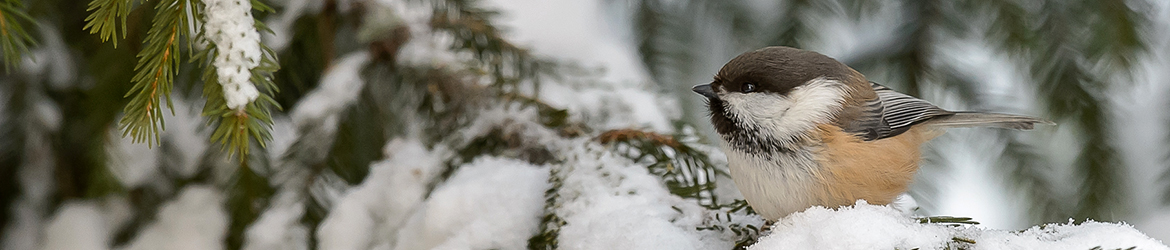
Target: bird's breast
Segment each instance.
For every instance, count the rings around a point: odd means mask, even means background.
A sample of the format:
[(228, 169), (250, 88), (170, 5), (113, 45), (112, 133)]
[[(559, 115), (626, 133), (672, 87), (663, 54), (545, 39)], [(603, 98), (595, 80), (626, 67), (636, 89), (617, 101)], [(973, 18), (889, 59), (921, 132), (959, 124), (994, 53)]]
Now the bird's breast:
[(813, 132), (812, 141), (792, 150), (765, 154), (739, 150), (724, 143), (723, 147), (727, 153), (731, 176), (746, 200), (764, 218), (772, 220), (815, 206), (835, 207), (852, 204), (863, 198), (872, 204), (886, 204), (905, 191), (917, 169), (920, 145), (939, 133), (926, 129), (912, 129), (901, 135), (880, 140), (865, 141), (844, 132), (838, 127), (830, 125), (821, 125)]
[(754, 153), (746, 152), (725, 146), (727, 154), (731, 177), (747, 202), (751, 205), (753, 209), (766, 219), (775, 220), (794, 212), (798, 212), (817, 204), (817, 197), (813, 196), (814, 190), (818, 185), (818, 172), (820, 168), (819, 163), (811, 152), (794, 152), (774, 153), (770, 155), (761, 155)]

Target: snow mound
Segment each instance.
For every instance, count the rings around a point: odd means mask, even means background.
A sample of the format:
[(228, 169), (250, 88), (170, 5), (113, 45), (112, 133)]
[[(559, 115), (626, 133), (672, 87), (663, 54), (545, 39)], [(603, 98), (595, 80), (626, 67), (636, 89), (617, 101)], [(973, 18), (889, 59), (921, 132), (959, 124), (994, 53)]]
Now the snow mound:
[(975, 226), (920, 223), (915, 219), (905, 216), (901, 211), (889, 206), (871, 205), (862, 200), (853, 206), (834, 209), (815, 207), (786, 217), (777, 222), (767, 236), (763, 236), (748, 249), (760, 250), (767, 249), (998, 249), (1091, 249), (1097, 247), (1105, 249), (1170, 249), (1159, 241), (1146, 236), (1129, 225), (1122, 223), (1085, 222), (1078, 225), (1072, 223), (1040, 225), (1023, 231), (1010, 231), (986, 229)]
[(59, 212), (53, 218), (45, 230), (45, 242), (41, 249), (64, 249), (87, 250), (107, 250), (111, 238), (105, 232), (111, 231), (105, 222), (101, 212), (97, 206), (91, 203), (69, 202), (61, 207)]
[(223, 249), (229, 222), (229, 217), (223, 206), (224, 197), (221, 193), (212, 187), (204, 186), (188, 186), (181, 191), (175, 200), (166, 203), (160, 210), (155, 221), (146, 227), (124, 250), (172, 249), (177, 250), (206, 250)]
[(308, 250), (308, 240), (309, 230), (298, 221), (304, 216), (304, 208), (303, 204), (294, 193), (283, 190), (274, 199), (273, 203), (245, 232), (245, 242), (241, 249), (248, 250)]
[(422, 207), (411, 217), (399, 235), (399, 243), (395, 249), (525, 249), (529, 237), (537, 232), (544, 203), (544, 193), (548, 188), (548, 168), (535, 166), (521, 160), (493, 157), (480, 157), (469, 164), (462, 166), (442, 186), (438, 187)]
[(1022, 232), (1015, 232), (992, 230), (984, 230), (980, 232), (975, 249), (1038, 249), (1042, 248), (1051, 249), (1088, 249), (1099, 246), (1103, 249), (1129, 249), (1134, 246), (1138, 249), (1170, 249), (1160, 241), (1145, 235), (1128, 224), (1088, 221), (1078, 225), (1073, 223), (1061, 224), (1051, 224), (1035, 226)]
[(372, 163), (370, 175), (358, 186), (348, 191), (340, 201), (332, 210), (317, 230), (319, 249), (353, 250), (368, 249), (372, 246), (389, 246), (394, 244), (395, 237), (409, 215), (426, 198), (427, 186), (442, 170), (442, 160), (447, 154), (445, 150), (440, 148), (429, 150), (420, 141), (407, 139), (396, 139), (387, 144), (383, 150), (388, 157), (384, 160)]
[(700, 231), (696, 228), (701, 226), (708, 215), (707, 211), (696, 203), (671, 194), (661, 183), (659, 178), (649, 173), (645, 166), (633, 162), (627, 158), (616, 155), (599, 144), (583, 141), (568, 142), (579, 146), (568, 150), (566, 158), (573, 160), (563, 165), (563, 186), (558, 191), (564, 202), (555, 212), (567, 222), (560, 230), (559, 247), (565, 249), (730, 249), (733, 243), (712, 231)]

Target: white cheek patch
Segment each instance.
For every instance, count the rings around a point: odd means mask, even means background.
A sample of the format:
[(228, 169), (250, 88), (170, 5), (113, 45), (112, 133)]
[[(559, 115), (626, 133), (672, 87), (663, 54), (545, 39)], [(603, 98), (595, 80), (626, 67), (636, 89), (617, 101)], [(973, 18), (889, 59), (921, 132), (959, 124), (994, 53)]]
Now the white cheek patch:
[(830, 122), (841, 109), (844, 98), (844, 85), (838, 81), (822, 78), (812, 80), (804, 85), (795, 88), (786, 96), (769, 93), (749, 93), (725, 92), (720, 94), (720, 99), (725, 101), (729, 116), (745, 125), (758, 129), (761, 135), (781, 140), (812, 130), (816, 125)]

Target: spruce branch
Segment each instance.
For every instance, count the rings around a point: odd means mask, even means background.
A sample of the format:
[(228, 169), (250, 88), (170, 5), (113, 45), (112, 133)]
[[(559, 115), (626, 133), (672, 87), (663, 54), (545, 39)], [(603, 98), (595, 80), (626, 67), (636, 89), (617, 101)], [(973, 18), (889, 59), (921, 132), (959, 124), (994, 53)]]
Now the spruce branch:
[[(131, 136), (135, 142), (146, 142), (151, 146), (161, 141), (160, 132), (166, 128), (162, 121), (162, 101), (165, 97), (167, 107), (173, 110), (170, 93), (181, 62), (182, 43), (188, 43), (188, 52), (197, 53), (192, 59), (204, 58), (205, 75), (204, 95), (208, 100), (202, 114), (209, 117), (209, 125), (217, 125), (212, 140), (234, 149), (228, 155), (239, 154), (246, 157), (251, 140), (256, 139), (263, 147), (270, 138), (271, 106), (279, 107), (270, 94), (278, 89), (272, 81), (272, 74), (279, 68), (273, 52), (261, 43), (262, 57), (258, 65), (250, 70), (252, 75), (248, 80), (257, 86), (262, 92), (256, 100), (237, 110), (227, 109), (222, 88), (215, 80), (215, 68), (211, 66), (211, 59), (216, 53), (214, 43), (197, 52), (191, 45), (195, 43), (192, 37), (198, 20), (192, 20), (203, 16), (201, 2), (190, 0), (164, 0), (156, 3), (157, 12), (152, 21), (152, 25), (144, 42), (145, 46), (138, 54), (138, 61), (132, 81), (134, 85), (124, 97), (132, 97), (124, 109), (124, 115), (118, 124), (123, 136)], [(96, 0), (90, 4), (91, 15), (87, 19), (87, 28), (93, 33), (100, 33), (104, 41), (116, 34), (117, 19), (121, 18), (124, 34), (126, 17), (133, 4), (133, 0)], [(271, 8), (252, 0), (253, 9), (271, 12)], [(268, 30), (265, 26), (257, 21), (253, 28)]]
[(251, 81), (256, 84), (260, 94), (259, 98), (239, 110), (229, 108), (223, 95), (223, 87), (217, 81), (215, 67), (211, 66), (212, 53), (217, 53), (211, 47), (201, 56), (205, 61), (204, 84), (203, 95), (207, 100), (202, 112), (203, 116), (208, 117), (208, 125), (215, 128), (210, 140), (221, 144), (223, 150), (228, 150), (230, 156), (238, 155), (243, 159), (247, 159), (251, 143), (254, 139), (261, 147), (266, 147), (271, 138), (272, 117), (271, 112), (274, 107), (280, 110), (280, 106), (271, 96), (278, 89), (272, 80), (272, 76), (279, 68), (273, 51), (264, 45), (264, 55), (259, 67), (253, 68)]
[(492, 24), (492, 19), (500, 13), (474, 5), (476, 1), (462, 0), (456, 0), (445, 3), (440, 3), (434, 9), (430, 24), (432, 28), (450, 33), (456, 38), (452, 45), (452, 50), (470, 52), (475, 55), (478, 63), (493, 79), (491, 86), (504, 92), (519, 93), (520, 83), (524, 80), (532, 80), (535, 84), (531, 87), (539, 88), (539, 79), (537, 75), (551, 64), (530, 54), (529, 51), (516, 45), (504, 38), (501, 29)]
[(116, 37), (120, 26), (121, 32), (121, 37), (125, 37), (127, 32), (126, 23), (126, 19), (135, 3), (135, 0), (94, 0), (89, 3), (86, 11), (91, 12), (85, 19), (86, 24), (82, 29), (89, 30), (90, 34), (98, 34), (103, 43), (113, 38), (113, 44), (116, 49), (117, 41)]
[(173, 105), (170, 99), (170, 94), (175, 77), (178, 73), (180, 61), (180, 44), (183, 39), (191, 36), (190, 32), (187, 28), (191, 21), (186, 14), (192, 2), (188, 0), (163, 0), (156, 5), (157, 11), (144, 43), (145, 47), (138, 53), (139, 60), (135, 68), (135, 75), (132, 79), (134, 85), (124, 97), (133, 97), (124, 109), (124, 115), (118, 123), (123, 136), (131, 135), (135, 143), (147, 142), (151, 146), (161, 141), (160, 132), (166, 128), (162, 122), (162, 108), (160, 102), (165, 96), (167, 108), (173, 110)]
[(981, 224), (969, 217), (963, 217), (941, 216), (932, 216), (930, 217), (922, 217), (916, 218), (919, 223), (926, 224), (930, 223), (943, 224), (953, 226), (964, 225), (976, 225)]
[(719, 208), (715, 194), (715, 176), (719, 174), (728, 174), (717, 169), (710, 162), (706, 154), (679, 141), (672, 136), (668, 136), (655, 133), (631, 129), (609, 130), (595, 137), (600, 143), (619, 146), (615, 148), (620, 154), (640, 163), (649, 163), (648, 168), (652, 174), (662, 177), (665, 184), (670, 192), (681, 197), (695, 200), (698, 204), (711, 209)]
[[(730, 231), (736, 235), (735, 246), (733, 249), (743, 249), (756, 243), (762, 232), (766, 230), (768, 226), (764, 220), (759, 219), (758, 215), (749, 205), (745, 200), (737, 199), (729, 203), (709, 207), (712, 211), (713, 219), (703, 221), (705, 226), (697, 227), (696, 230), (701, 230)], [(744, 216), (752, 216), (756, 218), (755, 220), (749, 219), (735, 219)]]
[(770, 43), (773, 44), (796, 47), (802, 47), (800, 39), (805, 33), (813, 29), (798, 15), (813, 7), (809, 0), (795, 0), (793, 1), (788, 1), (787, 5), (780, 11), (784, 14), (778, 20), (777, 25), (780, 31), (775, 34), (775, 36)]
[[(208, 125), (215, 127), (210, 140), (221, 144), (223, 150), (229, 150), (229, 155), (233, 156), (237, 154), (243, 159), (247, 159), (251, 142), (255, 141), (262, 147), (266, 147), (271, 138), (272, 108), (280, 109), (282, 107), (272, 97), (274, 93), (279, 91), (273, 80), (273, 75), (280, 68), (274, 51), (261, 43), (262, 56), (258, 66), (250, 70), (251, 74), (250, 82), (256, 86), (259, 91), (259, 97), (239, 110), (228, 107), (223, 91), (223, 86), (218, 81), (216, 70), (212, 63), (217, 53), (221, 53), (214, 44), (209, 44), (206, 50), (196, 57), (204, 60), (203, 65), (205, 69), (203, 76), (204, 84), (203, 95), (207, 100), (202, 112), (204, 116), (209, 117)], [(253, 9), (266, 10), (268, 6), (260, 5), (253, 5)], [(257, 27), (264, 27), (259, 20), (255, 20)]]
[(1129, 6), (1133, 5), (1145, 5), (1150, 3), (1119, 1), (1087, 1), (1074, 11), (1090, 13), (1097, 20), (1086, 23), (1093, 35), (1084, 49), (1087, 58), (1106, 61), (1117, 70), (1126, 71), (1130, 70), (1137, 59), (1136, 56), (1148, 49), (1141, 31), (1143, 25), (1150, 22), (1145, 14), (1136, 10), (1149, 8), (1146, 6)]
[(556, 213), (556, 210), (561, 207), (564, 200), (560, 199), (559, 190), (564, 186), (565, 165), (557, 164), (550, 167), (550, 174), (548, 179), (549, 187), (544, 194), (545, 200), (544, 209), (544, 213), (541, 218), (540, 229), (538, 233), (529, 238), (527, 248), (531, 250), (550, 250), (558, 248), (558, 239), (560, 230), (566, 223), (562, 217)]
[[(1049, 47), (1032, 50), (1039, 57), (1031, 67), (1038, 82), (1042, 100), (1047, 100), (1046, 105), (1055, 118), (1076, 124), (1085, 142), (1077, 154), (1073, 168), (1080, 180), (1074, 216), (1080, 219), (1112, 220), (1127, 210), (1125, 203), (1129, 195), (1123, 187), (1124, 179), (1122, 174), (1125, 168), (1111, 140), (1111, 126), (1108, 116), (1109, 103), (1099, 93), (1105, 93), (1109, 84), (1100, 71), (1094, 70), (1090, 62), (1103, 60), (1100, 56), (1113, 53), (1122, 53), (1107, 57), (1116, 58), (1130, 57), (1141, 48), (1136, 47), (1105, 53), (1095, 53), (1097, 36), (1114, 35), (1108, 26), (1086, 26), (1084, 16), (1102, 16), (1101, 10), (1063, 7), (1056, 2), (1048, 2), (1056, 11), (1045, 19), (1041, 26), (1041, 38), (1053, 42)], [(1094, 35), (1086, 40), (1081, 34)]]
[(271, 197), (277, 192), (271, 185), (268, 178), (255, 171), (253, 164), (264, 164), (260, 162), (249, 163), (249, 160), (260, 161), (265, 157), (255, 157), (248, 159), (241, 159), (241, 166), (233, 178), (230, 188), (226, 188), (228, 198), (226, 202), (231, 216), (226, 242), (229, 249), (241, 249), (245, 240), (245, 231), (263, 212), (263, 208), (267, 207)]
[(24, 6), (20, 0), (6, 0), (0, 3), (0, 48), (3, 52), (3, 58), (6, 72), (20, 62), (22, 55), (29, 52), (29, 47), (36, 46), (36, 42), (25, 29), (22, 22), (33, 23), (32, 18), (23, 12)]

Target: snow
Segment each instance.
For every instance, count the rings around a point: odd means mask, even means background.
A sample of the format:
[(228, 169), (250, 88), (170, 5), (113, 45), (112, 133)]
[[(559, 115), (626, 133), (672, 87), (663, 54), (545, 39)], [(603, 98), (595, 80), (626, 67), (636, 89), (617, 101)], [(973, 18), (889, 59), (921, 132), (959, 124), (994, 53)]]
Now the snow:
[[(628, 24), (621, 23), (604, 12), (607, 2), (598, 0), (576, 1), (510, 0), (491, 0), (486, 2), (497, 8), (506, 10), (497, 23), (510, 28), (506, 34), (510, 41), (532, 48), (534, 53), (560, 59), (566, 59), (579, 64), (585, 68), (603, 68), (604, 72), (601, 77), (604, 82), (619, 85), (641, 84), (652, 80), (636, 53), (636, 47), (626, 38), (633, 36)], [(613, 20), (617, 23), (611, 23), (607, 20)]]
[(324, 220), (317, 231), (319, 248), (343, 250), (348, 249), (368, 249), (373, 245), (392, 246), (395, 242), (397, 233), (411, 212), (422, 203), (427, 191), (427, 186), (441, 171), (443, 164), (442, 159), (451, 154), (442, 148), (429, 150), (419, 140), (397, 139), (390, 142), (384, 149), (387, 159), (372, 164), (369, 176), (358, 186), (347, 192)]
[[(534, 123), (534, 110), (511, 107), (490, 107), (474, 113), (480, 114), (470, 127), (456, 132), (459, 138), (474, 138), (499, 127), (507, 134), (518, 133), (526, 145), (545, 146), (563, 161), (547, 167), (563, 181), (552, 213), (567, 222), (559, 228), (558, 247), (566, 249), (730, 249), (736, 238), (731, 232), (697, 229), (704, 226), (755, 225), (763, 224), (759, 217), (733, 213), (730, 219), (713, 219), (722, 211), (713, 211), (669, 193), (657, 177), (647, 172), (645, 166), (613, 154), (610, 149), (587, 138), (566, 139)], [(514, 223), (517, 217), (535, 218), (539, 213), (514, 213), (515, 209), (497, 210), (497, 206), (475, 205), (496, 201), (500, 195), (517, 193), (501, 189), (515, 184), (488, 184), (505, 175), (515, 181), (544, 181), (539, 178), (518, 178), (510, 171), (487, 171), (465, 174), (475, 168), (502, 168), (537, 169), (523, 162), (486, 156), (464, 165), (446, 182), (441, 184), (429, 198), (413, 193), (397, 196), (407, 201), (400, 204), (386, 203), (378, 195), (406, 170), (396, 170), (399, 174), (388, 174), (395, 164), (384, 162), (376, 163), (370, 178), (345, 194), (331, 212), (318, 234), (322, 249), (522, 248), (520, 233), (536, 224)], [(917, 203), (907, 196), (899, 201), (899, 208), (861, 204), (838, 211), (818, 207), (780, 221), (753, 249), (782, 248), (793, 242), (803, 243), (796, 248), (852, 249), (857, 248), (913, 248), (934, 249), (947, 247), (957, 237), (987, 243), (971, 245), (978, 248), (1014, 247), (998, 243), (997, 239), (1027, 239), (1049, 234), (1036, 230), (1020, 233), (969, 226), (955, 227), (933, 224), (921, 224), (909, 216)], [(623, 71), (616, 76), (603, 71), (572, 74), (567, 78), (544, 81), (538, 97), (552, 106), (569, 110), (572, 121), (581, 121), (598, 130), (635, 127), (667, 132), (674, 131), (670, 123), (679, 117), (672, 99), (662, 96), (638, 78), (638, 73)], [(459, 55), (452, 54), (443, 47), (449, 42), (441, 33), (431, 33), (419, 20), (425, 20), (426, 11), (411, 11), (408, 2), (380, 1), (396, 11), (411, 29), (414, 39), (404, 47), (398, 63), (439, 68), (460, 62)], [(553, 12), (540, 2), (502, 1), (511, 10), (506, 18), (515, 18), (510, 35), (542, 39), (540, 23), (593, 18), (589, 7), (575, 15)], [(576, 60), (588, 56), (606, 57), (586, 46), (575, 46), (572, 39), (547, 39), (534, 47), (538, 53)], [(1126, 225), (1090, 222), (1084, 225), (1104, 227), (1156, 248), (1163, 246)], [(1042, 248), (1076, 241), (1109, 243), (1070, 232), (1069, 238), (1039, 240), (1022, 248)], [(416, 145), (414, 160), (441, 158), (415, 141), (404, 145)], [(395, 146), (387, 146), (389, 162), (404, 149)], [(508, 223), (485, 223), (492, 216), (509, 218)], [(525, 198), (511, 197), (517, 201), (506, 206), (532, 205)], [(425, 182), (408, 181), (408, 187), (400, 189), (422, 188)], [(735, 197), (733, 191), (720, 192), (724, 198)], [(422, 178), (432, 178), (431, 172), (423, 171)]]
[(255, 21), (251, 13), (252, 9), (251, 2), (246, 0), (204, 0), (205, 7), (203, 11), (205, 18), (203, 25), (206, 37), (218, 50), (212, 63), (216, 68), (218, 83), (223, 84), (224, 97), (229, 108), (236, 110), (241, 110), (259, 96), (259, 92), (250, 80), (252, 76), (251, 69), (259, 66), (263, 52), (260, 43), (260, 35), (254, 26)]
[(632, 35), (624, 23), (608, 23), (603, 9), (607, 3), (603, 1), (554, 1), (522, 0), (502, 1), (487, 1), (496, 7), (506, 10), (498, 22), (500, 26), (508, 27), (505, 35), (511, 40), (526, 47), (531, 47), (534, 54), (571, 62), (577, 71), (588, 71), (574, 75), (571, 70), (565, 70), (569, 77), (563, 80), (544, 79), (538, 96), (552, 106), (569, 110), (574, 119), (598, 121), (597, 129), (644, 128), (666, 133), (673, 132), (672, 122), (681, 117), (678, 101), (655, 91), (649, 75), (635, 52), (635, 46), (623, 37)]
[[(739, 237), (728, 230), (699, 229), (737, 225), (759, 226), (764, 222), (757, 216), (709, 209), (670, 193), (659, 177), (648, 172), (645, 163), (634, 162), (587, 136), (566, 138), (538, 123), (535, 109), (496, 104), (469, 113), (478, 114), (464, 130), (452, 131), (455, 143), (427, 142), (412, 135), (393, 139), (383, 147), (384, 159), (369, 164), (370, 174), (359, 184), (352, 187), (334, 175), (324, 174), (308, 188), (328, 210), (318, 229), (301, 224), (308, 197), (300, 183), (307, 175), (278, 176), (307, 166), (280, 161), (270, 174), (279, 190), (259, 218), (246, 228), (243, 250), (309, 249), (314, 241), (318, 249), (525, 249), (528, 238), (538, 232), (542, 216), (549, 212), (567, 223), (559, 227), (558, 247), (566, 249), (730, 249)], [(606, 68), (589, 72), (569, 72), (563, 79), (545, 79), (538, 96), (553, 107), (568, 109), (571, 121), (586, 123), (595, 133), (609, 129), (641, 128), (664, 133), (676, 132), (674, 124), (681, 116), (676, 99), (661, 94), (649, 80), (629, 45), (600, 23), (602, 1), (552, 2), (525, 0), (492, 2), (511, 10), (505, 16), (510, 36), (523, 44), (530, 43), (539, 55), (582, 62), (580, 69)], [(782, 218), (751, 249), (942, 249), (956, 246), (977, 249), (1067, 249), (1112, 248), (1169, 249), (1125, 223), (1092, 222), (1043, 225), (1022, 231), (1004, 231), (980, 226), (923, 224), (911, 217), (918, 203), (905, 195), (893, 206), (857, 205), (834, 209), (817, 207)], [(110, 249), (111, 235), (135, 212), (123, 198), (112, 198), (108, 204), (91, 201), (66, 201), (49, 220), (48, 198), (52, 190), (53, 155), (35, 155), (19, 171), (23, 195), (14, 203), (13, 222), (5, 228), (4, 249)], [(229, 221), (222, 193), (210, 187), (191, 184), (160, 208), (155, 220), (144, 226), (123, 249), (222, 249)], [(324, 74), (319, 85), (296, 105), (287, 119), (278, 115), (269, 157), (282, 159), (296, 137), (317, 139), (304, 134), (308, 127), (323, 129), (330, 138), (339, 114), (355, 102), (365, 85), (361, 72), (372, 60), (366, 51), (342, 55)], [(208, 1), (208, 33), (222, 51), (216, 60), (227, 99), (238, 106), (255, 98), (251, 92), (234, 92), (251, 86), (248, 70), (255, 60), (250, 13), (240, 11), (247, 1)], [(368, 6), (398, 16), (414, 37), (403, 47), (398, 64), (454, 70), (471, 57), (449, 51), (451, 35), (429, 30), (430, 7), (410, 1), (379, 0)], [(503, 156), (480, 156), (467, 163), (452, 163), (453, 149), (497, 129), (519, 138), (523, 145), (549, 149), (557, 158), (550, 163), (536, 164)], [(110, 167), (127, 187), (141, 186), (158, 173), (158, 152), (113, 142)], [(302, 14), (319, 11), (316, 1), (292, 0), (275, 20), (273, 42), (287, 44), (289, 26)], [(181, 142), (203, 141), (195, 121), (193, 110), (177, 110), (176, 117), (166, 116), (168, 135)], [(30, 125), (56, 131), (62, 118), (49, 102)], [(720, 204), (740, 196), (727, 177), (716, 177)], [(206, 144), (178, 145), (185, 156), (180, 165), (195, 166), (197, 153), (187, 153), (192, 148), (206, 148)], [(713, 164), (725, 165), (724, 156), (711, 146), (693, 145), (711, 155)], [(546, 208), (546, 194), (554, 179), (561, 181), (552, 206)], [(842, 54), (859, 50), (856, 43), (826, 48)], [(48, 148), (40, 137), (29, 140), (29, 147)], [(450, 163), (458, 165), (448, 179), (441, 176)], [(213, 36), (244, 33), (243, 40)], [(1170, 217), (1151, 215), (1151, 220), (1165, 222)]]
[(184, 188), (174, 199), (161, 207), (155, 221), (145, 227), (127, 246), (125, 250), (149, 250), (160, 249), (183, 250), (212, 250), (224, 248), (224, 240), (228, 227), (228, 216), (223, 207), (224, 196), (218, 191), (210, 187), (193, 185)]
[(1121, 223), (1109, 223), (1091, 221), (1078, 224), (1049, 224), (1041, 226), (1035, 226), (1020, 233), (1005, 231), (983, 231), (974, 239), (977, 243), (975, 249), (1038, 249), (1042, 248), (1053, 249), (1090, 249), (1094, 247), (1100, 247), (1104, 249), (1127, 249), (1131, 247), (1138, 249), (1170, 249), (1160, 241), (1150, 238), (1127, 224)]
[[(583, 222), (580, 217), (574, 219), (571, 224), (563, 229), (561, 245), (562, 249), (706, 249), (696, 236), (658, 216), (650, 216), (612, 211), (605, 213), (588, 214)], [(597, 220), (602, 218), (606, 220)]]
[[(382, 203), (402, 200), (379, 198), (385, 195), (406, 197), (410, 190), (387, 191), (385, 179), (393, 179), (395, 174), (375, 162), (363, 188), (358, 188), (348, 194), (340, 193), (350, 187), (345, 182), (332, 175), (325, 174), (309, 183), (307, 162), (319, 161), (330, 148), (340, 115), (344, 110), (355, 102), (366, 84), (359, 73), (370, 61), (369, 54), (362, 50), (344, 55), (325, 71), (319, 85), (295, 104), (288, 117), (274, 115), (273, 139), (268, 149), (268, 156), (277, 162), (271, 168), (261, 170), (269, 175), (272, 184), (279, 187), (273, 201), (255, 222), (247, 227), (243, 249), (247, 250), (282, 249), (309, 249), (310, 230), (317, 230), (320, 247), (327, 249), (363, 249), (370, 244), (371, 232), (375, 225), (372, 217), (396, 213), (395, 211), (374, 209)], [(308, 228), (300, 222), (304, 215), (305, 199), (314, 199), (337, 212), (330, 213), (318, 228)], [(289, 148), (299, 141), (306, 142), (308, 149), (295, 151), (296, 155), (289, 155)], [(412, 143), (398, 143), (412, 146), (410, 154), (427, 151)], [(300, 2), (293, 2), (289, 8), (299, 8)], [(410, 186), (401, 182), (393, 182), (397, 185)], [(400, 163), (408, 165), (415, 163)]]
[(274, 199), (273, 204), (245, 231), (245, 241), (242, 249), (247, 250), (308, 250), (309, 230), (299, 222), (304, 214), (304, 204), (298, 200), (296, 195), (291, 192), (281, 192)]
[(198, 105), (194, 105), (176, 92), (170, 97), (176, 108), (171, 112), (163, 112), (163, 122), (166, 129), (162, 132), (163, 142), (167, 145), (153, 145), (135, 142), (132, 137), (122, 137), (120, 131), (115, 127), (110, 127), (107, 133), (106, 152), (108, 168), (125, 188), (133, 188), (160, 181), (163, 171), (181, 178), (191, 178), (200, 168), (199, 162), (208, 148), (207, 133), (203, 128), (204, 122), (198, 110)]
[(19, 68), (29, 78), (29, 82), (41, 82), (43, 77), (49, 87), (60, 90), (71, 87), (76, 83), (77, 75), (77, 69), (71, 58), (71, 50), (68, 48), (59, 31), (50, 24), (42, 21), (35, 24), (40, 45), (33, 48), (28, 55), (23, 58)]
[(854, 206), (832, 209), (816, 207), (790, 215), (777, 221), (770, 232), (748, 249), (941, 249), (957, 247), (975, 249), (1089, 249), (1095, 247), (1110, 249), (1136, 247), (1140, 249), (1170, 249), (1166, 245), (1141, 233), (1128, 224), (1120, 223), (1086, 222), (1078, 224), (1051, 224), (1033, 227), (1021, 232), (987, 229), (976, 226), (961, 225), (955, 226), (931, 223), (921, 223), (890, 206), (871, 205), (859, 200)]
[(615, 154), (599, 144), (578, 140), (567, 143), (584, 144), (571, 147), (566, 158), (574, 160), (564, 164), (560, 170), (563, 174), (563, 185), (558, 193), (564, 201), (555, 211), (567, 224), (560, 229), (559, 247), (566, 249), (698, 249), (731, 248), (731, 242), (726, 239), (711, 239), (707, 241), (700, 241), (703, 235), (695, 229), (701, 225), (708, 214), (694, 202), (685, 200), (669, 193), (656, 176), (651, 175), (645, 167)]
[(912, 196), (907, 193), (904, 193), (896, 198), (890, 205), (901, 212), (905, 215), (914, 215), (916, 210), (920, 208), (916, 200)]
[[(30, 100), (35, 100), (35, 113), (17, 123), (26, 135), (23, 147), (25, 157), (20, 162), (20, 168), (16, 171), (20, 197), (13, 200), (11, 213), (3, 216), (9, 216), (10, 220), (7, 225), (3, 225), (5, 234), (0, 249), (27, 250), (37, 249), (42, 239), (42, 229), (47, 223), (44, 219), (51, 207), (53, 195), (56, 191), (54, 170), (56, 167), (57, 157), (52, 148), (52, 134), (57, 132), (60, 127), (61, 115), (59, 109), (40, 91), (30, 93), (12, 93), (31, 96)], [(8, 101), (9, 96), (3, 96), (2, 101)]]
[(526, 249), (528, 238), (537, 232), (544, 205), (544, 193), (548, 186), (548, 168), (534, 165), (514, 159), (491, 157), (481, 157), (461, 167), (442, 186), (438, 187), (422, 207), (411, 216), (398, 235), (399, 241), (394, 249), (400, 250), (423, 249)]
[(411, 39), (400, 48), (396, 60), (397, 64), (420, 66), (441, 69), (447, 67), (460, 67), (463, 63), (474, 59), (474, 56), (468, 53), (457, 53), (449, 49), (455, 40), (453, 35), (443, 32), (434, 32), (430, 26), (433, 7), (428, 4), (415, 1), (385, 0), (376, 0), (372, 8), (385, 8), (376, 10), (379, 13), (388, 13), (397, 18), (409, 29)]
[[(168, 151), (167, 159), (160, 159), (169, 170), (180, 178), (190, 178), (198, 172), (201, 166), (199, 165), (210, 145), (208, 140), (210, 131), (204, 127), (205, 123), (200, 109), (202, 105), (198, 103), (183, 97), (179, 93), (175, 93), (170, 97), (175, 106), (174, 110), (170, 112), (163, 112), (163, 121), (166, 129), (163, 134), (165, 146)], [(165, 147), (160, 144), (160, 148)]]
[(290, 115), (295, 124), (308, 124), (310, 120), (316, 120), (328, 117), (334, 117), (355, 101), (365, 85), (364, 80), (360, 77), (360, 72), (365, 65), (369, 63), (370, 57), (365, 50), (344, 55), (337, 63), (326, 70), (321, 79), (319, 86), (300, 100)]
[(1164, 242), (1170, 241), (1170, 211), (1164, 211), (1154, 212), (1148, 215), (1132, 221), (1134, 223), (1134, 227), (1143, 232), (1145, 232), (1152, 237), (1163, 241)]
[(591, 121), (595, 123), (597, 129), (605, 130), (631, 128), (642, 128), (661, 133), (671, 134), (674, 130), (672, 121), (678, 120), (681, 115), (681, 110), (677, 108), (677, 100), (651, 91), (649, 86), (639, 84), (617, 85), (598, 82), (597, 76), (579, 76), (583, 82), (568, 82), (548, 81), (542, 82), (540, 98), (551, 106), (568, 110), (571, 119)]
[(120, 131), (114, 127), (109, 127), (107, 134), (108, 141), (106, 148), (108, 169), (119, 181), (124, 187), (133, 188), (140, 186), (151, 180), (158, 180), (159, 174), (159, 165), (158, 158), (159, 150), (153, 150), (152, 147), (144, 143), (135, 143), (133, 137), (121, 137)]
[(773, 229), (768, 236), (762, 238), (750, 249), (914, 249), (942, 249), (951, 238), (944, 225), (921, 224), (904, 215), (899, 211), (889, 207), (871, 206), (860, 200), (854, 208), (845, 208), (835, 211), (821, 207), (814, 207), (802, 212), (793, 214), (780, 220), (773, 225)]
[[(1144, 5), (1150, 15), (1152, 23), (1149, 28), (1152, 32), (1144, 33), (1143, 37), (1149, 47), (1147, 54), (1138, 56), (1131, 79), (1124, 76), (1115, 76), (1118, 82), (1132, 82), (1128, 89), (1109, 97), (1115, 105), (1113, 109), (1115, 113), (1113, 126), (1120, 129), (1116, 132), (1118, 152), (1124, 156), (1129, 174), (1132, 179), (1128, 181), (1134, 209), (1133, 223), (1135, 227), (1155, 238), (1170, 242), (1170, 207), (1166, 207), (1165, 196), (1169, 181), (1165, 174), (1167, 170), (1166, 140), (1170, 135), (1166, 121), (1170, 121), (1170, 115), (1163, 111), (1167, 105), (1166, 94), (1170, 92), (1170, 73), (1166, 70), (1166, 65), (1170, 64), (1170, 2), (1157, 0), (1157, 4)], [(1154, 188), (1152, 192), (1150, 187), (1165, 187), (1160, 189)]]
[(107, 250), (111, 239), (110, 230), (96, 204), (71, 202), (61, 206), (58, 213), (51, 219), (45, 230), (45, 244), (40, 248), (48, 250), (55, 249), (96, 250)]

